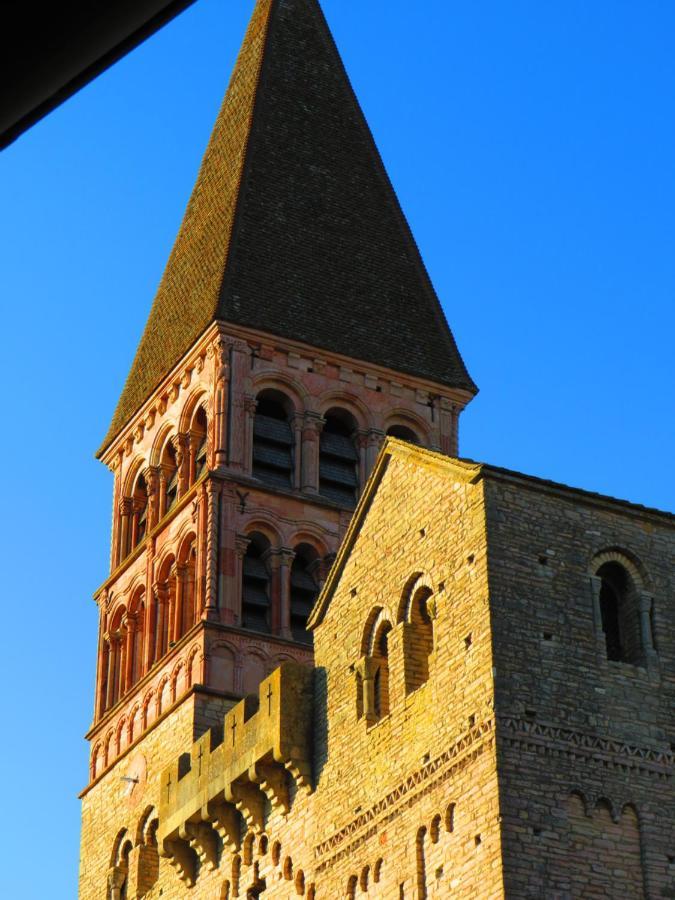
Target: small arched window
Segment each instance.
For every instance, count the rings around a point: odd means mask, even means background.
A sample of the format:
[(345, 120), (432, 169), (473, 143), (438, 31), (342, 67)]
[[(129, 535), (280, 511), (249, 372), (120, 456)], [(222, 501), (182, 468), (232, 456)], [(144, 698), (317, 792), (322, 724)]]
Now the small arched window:
[(639, 599), (636, 588), (627, 570), (617, 562), (607, 562), (598, 568), (597, 575), (601, 580), (599, 600), (602, 625), (605, 638), (607, 656), (609, 660), (629, 663), (637, 665), (642, 664), (645, 657), (641, 628)]
[(293, 451), (293, 432), (291, 426), (292, 405), (284, 395), (274, 391), (263, 391), (258, 397), (253, 429), (253, 461), (252, 474), (267, 484), (284, 488), (291, 488), (293, 483), (294, 456)]
[(416, 433), (410, 427), (403, 425), (394, 425), (387, 429), (387, 435), (409, 442), (416, 445), (420, 445), (420, 441)]
[(207, 466), (207, 443), (208, 425), (206, 413), (203, 407), (200, 406), (195, 415), (191, 427), (191, 440), (194, 441), (194, 473), (192, 477), (191, 483), (197, 480), (203, 473)]
[(251, 630), (266, 633), (271, 632), (271, 606), (270, 573), (267, 560), (270, 547), (269, 543), (263, 535), (253, 534), (250, 539), (243, 561), (242, 570), (242, 627)]
[(359, 457), (355, 443), (356, 422), (345, 410), (334, 409), (326, 413), (324, 426), (320, 438), (319, 493), (329, 499), (347, 506), (354, 506), (357, 498), (358, 486), (357, 468)]
[(290, 575), (290, 622), (291, 630), (294, 640), (308, 644), (312, 644), (312, 634), (307, 629), (307, 622), (319, 591), (315, 575), (319, 561), (316, 553), (310, 546), (302, 545), (296, 549)]
[(373, 654), (376, 666), (373, 682), (373, 694), (374, 712), (377, 720), (381, 719), (389, 714), (389, 637), (391, 630), (390, 622), (383, 622), (379, 629), (375, 638)]
[(427, 586), (420, 586), (414, 593), (411, 599), (410, 614), (410, 627), (407, 637), (405, 650), (406, 690), (409, 694), (426, 683), (429, 677), (429, 659), (433, 649), (433, 625), (428, 606), (428, 601), (431, 596), (432, 592)]

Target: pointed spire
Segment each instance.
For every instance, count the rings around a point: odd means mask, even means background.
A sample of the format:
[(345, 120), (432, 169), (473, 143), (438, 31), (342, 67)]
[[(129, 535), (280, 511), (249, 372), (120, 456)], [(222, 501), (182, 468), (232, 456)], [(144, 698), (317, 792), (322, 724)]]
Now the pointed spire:
[(258, 0), (176, 241), (161, 282), (134, 361), (100, 455), (164, 377), (214, 320), (228, 321), (468, 391), (476, 390), (465, 368), (335, 46), (317, 0)]

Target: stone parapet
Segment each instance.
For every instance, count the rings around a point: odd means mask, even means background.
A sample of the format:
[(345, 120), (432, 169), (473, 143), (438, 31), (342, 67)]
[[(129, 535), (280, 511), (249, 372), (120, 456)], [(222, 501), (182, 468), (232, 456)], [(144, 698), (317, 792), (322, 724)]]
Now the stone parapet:
[(242, 820), (251, 831), (263, 831), (265, 802), (269, 800), (272, 810), (288, 811), (290, 803), (289, 774), (297, 789), (312, 792), (311, 766), (312, 748), (313, 671), (307, 667), (290, 661), (285, 662), (261, 683), (258, 696), (249, 695), (226, 714), (222, 728), (211, 729), (162, 773), (158, 839), (161, 856), (167, 857), (185, 884), (193, 885), (198, 866), (210, 869), (217, 867), (218, 838), (233, 851), (239, 850)]

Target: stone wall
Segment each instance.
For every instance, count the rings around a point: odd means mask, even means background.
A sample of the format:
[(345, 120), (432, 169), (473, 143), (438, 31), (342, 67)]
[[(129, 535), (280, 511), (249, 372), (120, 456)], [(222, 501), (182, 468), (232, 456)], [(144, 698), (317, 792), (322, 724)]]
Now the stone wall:
[[(485, 468), (492, 635), (496, 670), (495, 697), (504, 837), (504, 859), (507, 894), (516, 897), (654, 897), (675, 894), (672, 866), (675, 795), (672, 782), (674, 718), (675, 604), (673, 518), (612, 500)], [(657, 650), (645, 653), (641, 666), (608, 659), (605, 637), (595, 611), (597, 567), (608, 559), (627, 567), (635, 594), (650, 603), (650, 637)]]

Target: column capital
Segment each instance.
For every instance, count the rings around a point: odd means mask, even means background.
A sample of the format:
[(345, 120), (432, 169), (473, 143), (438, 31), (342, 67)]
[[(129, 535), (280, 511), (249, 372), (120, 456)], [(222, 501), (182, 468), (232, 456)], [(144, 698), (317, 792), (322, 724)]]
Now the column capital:
[(652, 593), (644, 590), (638, 590), (638, 599), (640, 611), (643, 612), (649, 613), (651, 610), (654, 598)]
[(251, 540), (247, 535), (237, 534), (235, 537), (235, 551), (241, 560), (245, 555)]
[(120, 497), (119, 508), (120, 514), (123, 516), (127, 516), (132, 514), (133, 510), (133, 498), (129, 497)]
[(295, 551), (289, 548), (281, 547), (277, 552), (281, 565), (291, 566), (296, 555)]

